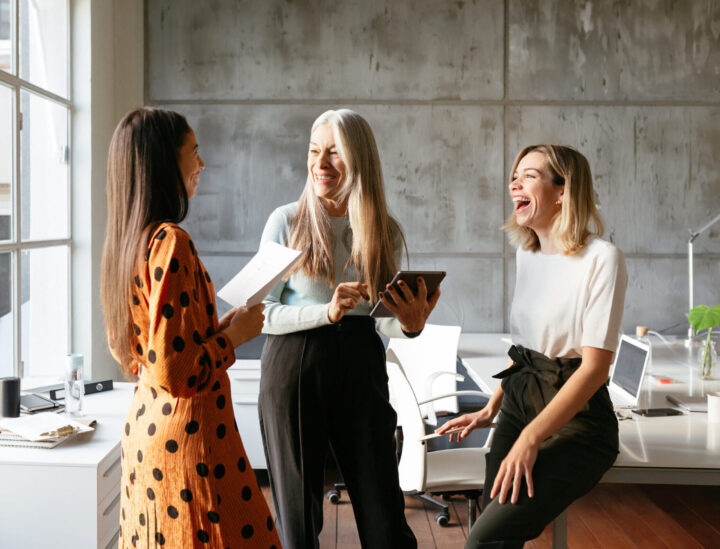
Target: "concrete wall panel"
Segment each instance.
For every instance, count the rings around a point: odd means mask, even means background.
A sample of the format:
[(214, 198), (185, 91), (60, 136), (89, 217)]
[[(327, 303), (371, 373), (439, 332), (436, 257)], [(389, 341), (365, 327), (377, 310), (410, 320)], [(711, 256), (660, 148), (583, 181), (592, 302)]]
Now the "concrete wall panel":
[(703, 0), (640, 0), (615, 2), (578, 0), (509, 1), (509, 96), (515, 99), (556, 100), (677, 100), (718, 101), (720, 93), (720, 4)]
[[(589, 160), (601, 206), (601, 214), (606, 225), (606, 236), (627, 253), (685, 253), (689, 228), (698, 228), (720, 211), (720, 159), (712, 152), (720, 141), (720, 107), (655, 107), (539, 106), (510, 108), (508, 119), (508, 165), (512, 164), (515, 154), (524, 146), (536, 143), (560, 143), (574, 146), (584, 154)], [(705, 251), (720, 252), (720, 223), (709, 232), (703, 245)]]
[[(356, 108), (369, 122), (375, 134), (383, 166), (389, 207), (404, 228), (411, 252), (501, 252), (503, 247), (497, 229), (502, 223), (502, 201), (506, 197), (502, 181), (502, 110), (494, 107), (361, 106)], [(329, 106), (309, 105), (173, 105), (175, 109), (185, 114), (195, 131), (206, 166), (186, 224), (200, 246), (212, 251), (252, 251), (256, 248), (269, 213), (277, 206), (297, 200), (305, 184), (307, 147), (312, 121)]]
[(192, 0), (150, 0), (147, 7), (148, 25), (148, 89), (151, 100), (190, 99), (346, 99), (371, 98), (394, 99), (500, 99), (503, 93), (503, 0), (482, 0), (470, 2), (451, 2), (428, 0), (397, 2), (392, 0), (310, 1), (291, 2), (280, 0), (258, 2), (229, 0), (198, 1)]

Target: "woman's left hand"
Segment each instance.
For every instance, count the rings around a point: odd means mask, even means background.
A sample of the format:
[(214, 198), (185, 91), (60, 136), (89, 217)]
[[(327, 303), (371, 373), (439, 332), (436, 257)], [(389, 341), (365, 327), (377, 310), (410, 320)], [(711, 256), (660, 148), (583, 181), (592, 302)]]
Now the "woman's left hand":
[(538, 454), (538, 445), (531, 443), (521, 434), (512, 447), (505, 458), (501, 463), (491, 490), (491, 498), (495, 498), (499, 494), (499, 503), (504, 504), (511, 486), (512, 490), (511, 503), (515, 504), (518, 500), (523, 479), (526, 481), (529, 498), (535, 497), (532, 478), (532, 470)]
[[(389, 284), (386, 287), (386, 291), (379, 294), (379, 299), (390, 311), (394, 313), (404, 331), (410, 333), (422, 331), (428, 317), (435, 306), (440, 296), (440, 288), (436, 289), (432, 296), (428, 300), (425, 280), (421, 277), (417, 277), (418, 292), (415, 296), (409, 286), (403, 280), (397, 281), (403, 295), (399, 293), (395, 287)], [(387, 296), (391, 296), (392, 302)]]
[(237, 308), (233, 308), (223, 315), (219, 322), (218, 328), (218, 332), (225, 330), (229, 325), (231, 320), (237, 312), (238, 310)]

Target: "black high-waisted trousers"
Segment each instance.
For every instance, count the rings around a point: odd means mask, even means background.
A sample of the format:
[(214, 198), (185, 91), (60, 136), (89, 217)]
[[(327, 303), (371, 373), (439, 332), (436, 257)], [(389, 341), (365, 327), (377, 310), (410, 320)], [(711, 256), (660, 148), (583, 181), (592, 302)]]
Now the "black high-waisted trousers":
[(346, 316), (337, 324), (290, 334), (268, 336), (262, 355), (259, 407), (261, 427), (280, 535), (285, 549), (318, 548), (318, 535), (322, 527), (324, 465), (328, 449), (333, 453), (350, 496), (362, 546), (368, 548), (415, 548), (417, 543), (404, 517), (404, 499), (399, 486), (395, 441), (396, 415), (389, 402), (384, 346), (375, 329), (374, 320), (368, 317)]
[(514, 505), (507, 500), (503, 505), (489, 496), (500, 465), (524, 427), (540, 413), (580, 364), (581, 359), (551, 359), (540, 353), (514, 345), (508, 353), (513, 360), (513, 365), (496, 376), (503, 378), (502, 385), (504, 397), (490, 452), (486, 457), (486, 476), (483, 497), (483, 509), (468, 538), (466, 548), (521, 548), (525, 542), (540, 535), (545, 527), (575, 500), (591, 490), (615, 461), (618, 451), (618, 427), (607, 389), (604, 384), (568, 423), (541, 444), (532, 473), (535, 496), (528, 498), (526, 485), (524, 481), (518, 502)]

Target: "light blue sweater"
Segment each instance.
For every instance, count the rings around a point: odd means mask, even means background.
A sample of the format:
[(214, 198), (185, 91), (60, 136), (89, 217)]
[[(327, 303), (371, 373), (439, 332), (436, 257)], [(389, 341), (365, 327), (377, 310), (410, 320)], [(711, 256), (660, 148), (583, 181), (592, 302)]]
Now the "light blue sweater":
[[(265, 308), (265, 321), (262, 333), (273, 334), (284, 334), (311, 329), (331, 324), (328, 315), (329, 305), (335, 289), (324, 280), (312, 279), (300, 272), (296, 272), (286, 281), (281, 281), (264, 300)], [(358, 281), (354, 267), (343, 270), (349, 257), (351, 245), (348, 217), (331, 217), (334, 246), (333, 256), (335, 268), (335, 284)], [(263, 231), (261, 242), (271, 240), (284, 246), (288, 244), (291, 224), (298, 207), (298, 201), (278, 208), (272, 212)], [(398, 319), (393, 318), (376, 319), (376, 326), (386, 337), (405, 338)], [(367, 300), (363, 300), (346, 315), (368, 316), (371, 309)], [(402, 246), (397, 243), (395, 254), (396, 264), (400, 266), (402, 254)]]

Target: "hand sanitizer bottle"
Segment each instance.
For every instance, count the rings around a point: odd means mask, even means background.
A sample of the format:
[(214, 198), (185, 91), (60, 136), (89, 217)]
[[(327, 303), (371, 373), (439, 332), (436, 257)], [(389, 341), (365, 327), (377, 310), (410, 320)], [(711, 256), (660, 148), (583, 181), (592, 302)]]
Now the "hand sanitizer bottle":
[(84, 385), (83, 368), (83, 354), (68, 354), (65, 358), (66, 373), (65, 384), (65, 414), (72, 416), (83, 416)]

